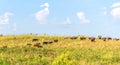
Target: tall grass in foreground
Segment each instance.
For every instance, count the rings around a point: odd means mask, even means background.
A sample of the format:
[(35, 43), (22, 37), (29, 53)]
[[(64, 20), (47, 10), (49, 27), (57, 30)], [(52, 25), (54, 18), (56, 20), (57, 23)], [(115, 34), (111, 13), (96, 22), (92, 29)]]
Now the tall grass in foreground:
[[(64, 40), (65, 36), (52, 36), (44, 35), (40, 36), (34, 35), (19, 35), (17, 36), (14, 35), (10, 36), (1, 36), (0, 39), (0, 65), (120, 65), (120, 41), (118, 41), (110, 40), (105, 42), (101, 40), (97, 39), (96, 42), (91, 42), (91, 41), (87, 39), (88, 40), (80, 40), (79, 37), (75, 40), (65, 39)], [(42, 42), (46, 41), (50, 41), (55, 39), (58, 39), (59, 41), (60, 42), (55, 42), (51, 44), (45, 45), (42, 44)], [(33, 46), (34, 44), (39, 42), (44, 47), (42, 48), (38, 48)], [(35, 38), (39, 39), (38, 41), (34, 42), (32, 42), (32, 38), (33, 39)], [(28, 46), (25, 44), (30, 43), (32, 44), (32, 46)]]

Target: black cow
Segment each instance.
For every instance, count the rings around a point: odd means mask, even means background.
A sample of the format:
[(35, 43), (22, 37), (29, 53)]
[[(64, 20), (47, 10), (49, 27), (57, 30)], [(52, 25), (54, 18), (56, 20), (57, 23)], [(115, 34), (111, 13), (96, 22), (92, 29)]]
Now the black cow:
[(38, 39), (32, 39), (32, 42), (38, 41)]
[(49, 42), (43, 42), (43, 44), (49, 44)]
[(109, 40), (112, 40), (112, 38), (110, 37), (106, 38)]
[(36, 46), (39, 48), (43, 48), (43, 46)]

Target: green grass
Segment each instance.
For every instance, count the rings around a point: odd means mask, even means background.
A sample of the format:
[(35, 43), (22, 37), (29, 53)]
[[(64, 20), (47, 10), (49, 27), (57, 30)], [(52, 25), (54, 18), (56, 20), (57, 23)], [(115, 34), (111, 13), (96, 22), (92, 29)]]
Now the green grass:
[[(74, 40), (67, 39), (63, 39), (67, 36), (58, 36), (40, 35), (42, 36), (34, 35), (13, 35), (9, 36), (1, 36), (0, 39), (0, 65), (120, 65), (120, 41), (110, 40), (105, 42), (101, 40), (97, 39), (96, 42), (91, 42), (91, 41), (87, 39), (88, 40), (80, 40), (79, 37), (81, 36), (78, 36), (78, 39)], [(57, 43), (55, 42), (51, 43), (53, 44), (43, 45), (42, 42), (47, 41), (54, 41), (52, 40), (56, 39), (60, 40)], [(40, 42), (43, 47), (44, 48), (38, 48), (33, 46), (36, 43)], [(31, 42), (33, 41), (31, 40), (35, 38), (38, 38), (39, 40), (35, 42)], [(25, 45), (28, 43), (32, 44), (32, 46), (29, 46)]]

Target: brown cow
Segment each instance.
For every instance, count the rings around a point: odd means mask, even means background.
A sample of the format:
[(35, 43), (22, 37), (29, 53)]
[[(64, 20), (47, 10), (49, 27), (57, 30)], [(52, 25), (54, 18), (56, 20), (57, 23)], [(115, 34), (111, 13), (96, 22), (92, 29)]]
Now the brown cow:
[(71, 41), (72, 40), (78, 39), (77, 38), (75, 35), (74, 37), (70, 37)]
[(95, 42), (95, 37), (89, 37), (89, 39), (91, 42)]
[(40, 46), (40, 43), (35, 43), (34, 46), (36, 47)]
[(58, 42), (58, 39), (55, 39), (54, 42)]
[(34, 46), (36, 47), (41, 48), (44, 47), (40, 45), (40, 43), (35, 43)]
[(54, 42), (51, 41), (47, 43), (51, 44)]
[(33, 44), (27, 43), (27, 46), (31, 46)]
[(86, 40), (86, 37), (80, 37), (80, 40)]
[(101, 39), (104, 41), (106, 41), (108, 39), (105, 37)]

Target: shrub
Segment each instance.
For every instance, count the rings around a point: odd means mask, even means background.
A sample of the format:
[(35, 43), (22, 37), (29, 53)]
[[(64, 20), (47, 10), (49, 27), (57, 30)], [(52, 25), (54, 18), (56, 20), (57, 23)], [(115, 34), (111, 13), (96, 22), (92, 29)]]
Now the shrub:
[(53, 61), (52, 65), (76, 65), (76, 60), (74, 59), (73, 58), (70, 54), (66, 53), (64, 54), (62, 54), (59, 56)]

